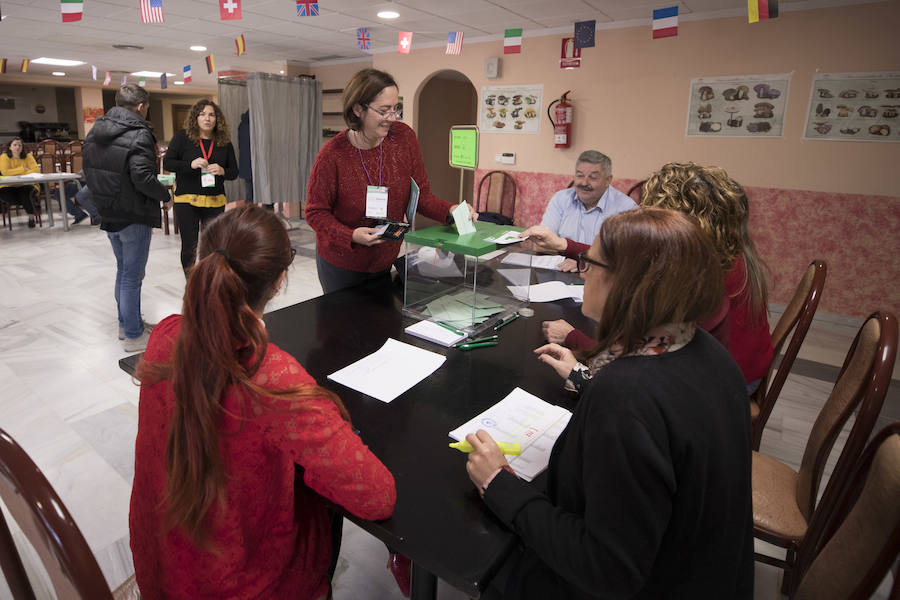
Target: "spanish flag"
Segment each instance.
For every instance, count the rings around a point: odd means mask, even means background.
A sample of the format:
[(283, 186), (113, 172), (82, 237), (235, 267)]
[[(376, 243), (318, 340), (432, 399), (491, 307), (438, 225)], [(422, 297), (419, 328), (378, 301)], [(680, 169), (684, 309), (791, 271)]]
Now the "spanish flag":
[(245, 43), (244, 36), (242, 33), (235, 41), (238, 56), (240, 56), (246, 52), (246, 48)]
[(748, 23), (754, 23), (760, 20), (773, 19), (779, 16), (778, 0), (748, 0)]
[(209, 73), (211, 74), (215, 72), (214, 58), (214, 54), (210, 54), (205, 59), (208, 72)]
[(21, 64), (20, 71), (20, 72), (25, 73), (27, 72), (29, 64), (29, 59), (24, 59)]

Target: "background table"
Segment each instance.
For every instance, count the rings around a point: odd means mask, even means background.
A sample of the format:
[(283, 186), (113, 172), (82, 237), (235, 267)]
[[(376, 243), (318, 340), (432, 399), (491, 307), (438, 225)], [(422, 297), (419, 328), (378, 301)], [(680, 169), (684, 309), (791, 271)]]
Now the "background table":
[[(359, 526), (413, 560), (413, 598), (435, 598), (436, 575), (471, 596), (478, 597), (515, 543), (515, 538), (485, 506), (465, 471), (466, 454), (448, 448), (449, 432), (502, 399), (517, 386), (549, 402), (573, 408), (574, 396), (563, 390), (561, 377), (534, 357), (532, 350), (542, 344), (541, 320), (564, 318), (590, 332), (589, 321), (580, 314), (580, 306), (571, 300), (533, 305), (534, 317), (517, 319), (500, 330), (500, 345), (467, 351), (441, 347), (402, 332), (413, 320), (403, 317), (395, 285), (369, 285), (325, 295), (264, 315), (270, 340), (295, 357), (319, 383), (340, 395), (364, 441), (395, 476), (398, 500), (392, 518), (372, 523), (347, 515)], [(389, 337), (447, 356), (447, 360), (436, 372), (388, 404), (327, 380), (327, 375), (379, 349)], [(121, 360), (122, 368), (132, 372), (137, 355)], [(543, 485), (542, 476), (533, 485)]]
[(53, 173), (43, 174), (36, 176), (14, 176), (0, 177), (0, 185), (22, 185), (26, 184), (39, 185), (43, 186), (45, 201), (46, 211), (49, 217), (49, 226), (53, 228), (54, 222), (54, 218), (51, 203), (51, 197), (49, 184), (55, 182), (60, 182), (59, 188), (60, 192), (60, 208), (64, 229), (68, 231), (69, 225), (66, 216), (66, 201), (65, 182), (70, 181), (80, 181), (82, 177), (78, 174), (70, 173)]

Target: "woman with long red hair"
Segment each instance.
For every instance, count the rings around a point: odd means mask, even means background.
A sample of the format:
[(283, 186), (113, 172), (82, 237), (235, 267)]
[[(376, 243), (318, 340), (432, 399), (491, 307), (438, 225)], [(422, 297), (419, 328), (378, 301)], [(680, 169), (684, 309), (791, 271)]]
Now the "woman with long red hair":
[[(330, 596), (328, 569), (333, 557), (330, 520), (324, 497), (363, 519), (384, 519), (392, 514), (396, 494), (392, 475), (353, 432), (347, 413), (338, 396), (319, 387), (295, 359), (268, 341), (261, 313), (282, 284), (294, 255), (286, 232), (274, 214), (256, 206), (243, 206), (210, 221), (200, 241), (197, 263), (188, 277), (182, 315), (171, 315), (154, 328), (138, 372), (141, 388), (130, 521), (131, 545), (138, 585), (144, 598), (284, 598), (323, 599)], [(302, 467), (303, 483), (295, 486), (295, 465)]]

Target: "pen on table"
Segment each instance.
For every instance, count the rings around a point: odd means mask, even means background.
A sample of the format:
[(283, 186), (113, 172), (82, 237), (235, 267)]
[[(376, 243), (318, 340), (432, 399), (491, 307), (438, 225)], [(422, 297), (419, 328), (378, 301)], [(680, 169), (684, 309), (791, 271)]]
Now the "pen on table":
[(435, 321), (436, 324), (458, 335), (465, 335), (465, 332), (461, 331), (458, 329), (443, 322), (439, 321)]
[[(503, 454), (510, 455), (521, 455), (521, 445), (518, 443), (496, 442)], [(468, 441), (464, 440), (448, 444), (450, 448), (453, 448), (465, 453), (469, 453), (475, 450)]]
[(499, 339), (499, 335), (493, 335), (485, 337), (479, 338), (466, 340), (459, 342), (454, 345), (456, 347), (463, 345), (467, 345), (477, 343), (496, 341)]
[(498, 343), (498, 341), (489, 341), (485, 342), (473, 343), (468, 343), (460, 344), (456, 346), (458, 349), (466, 351), (478, 348), (485, 347), (496, 346)]
[(505, 326), (519, 317), (519, 313), (515, 313), (515, 314), (502, 321), (495, 326), (494, 328), (495, 332)]

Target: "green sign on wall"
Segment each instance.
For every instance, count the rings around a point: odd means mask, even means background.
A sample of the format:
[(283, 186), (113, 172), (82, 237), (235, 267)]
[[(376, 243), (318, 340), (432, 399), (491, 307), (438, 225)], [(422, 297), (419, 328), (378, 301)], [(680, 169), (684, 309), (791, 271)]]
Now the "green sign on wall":
[(478, 131), (477, 126), (472, 125), (470, 126), (454, 126), (450, 128), (449, 148), (449, 164), (454, 167), (473, 170), (477, 168), (478, 162)]

